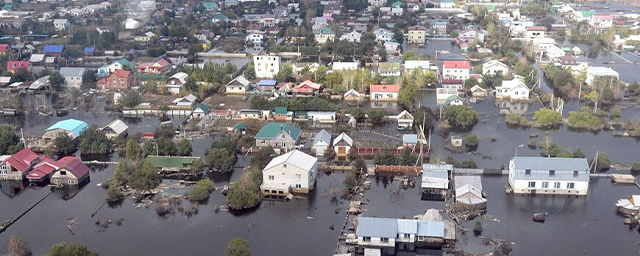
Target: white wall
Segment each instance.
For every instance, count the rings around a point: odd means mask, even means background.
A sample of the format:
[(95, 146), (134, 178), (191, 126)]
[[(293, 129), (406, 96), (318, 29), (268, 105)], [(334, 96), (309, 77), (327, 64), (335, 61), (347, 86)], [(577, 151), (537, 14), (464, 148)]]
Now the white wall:
[[(263, 186), (267, 187), (282, 187), (283, 182), (286, 186), (290, 186), (293, 192), (303, 193), (307, 193), (314, 188), (314, 184), (316, 175), (317, 164), (314, 164), (310, 171), (304, 170), (296, 166), (287, 163), (283, 163), (263, 171)], [(300, 184), (300, 188), (296, 187)], [(274, 179), (270, 179), (271, 176)]]

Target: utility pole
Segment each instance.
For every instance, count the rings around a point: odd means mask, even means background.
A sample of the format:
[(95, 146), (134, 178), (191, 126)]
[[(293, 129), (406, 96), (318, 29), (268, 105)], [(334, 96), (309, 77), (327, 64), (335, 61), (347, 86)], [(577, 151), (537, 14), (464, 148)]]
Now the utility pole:
[(597, 151), (596, 154), (594, 161), (593, 172), (594, 173), (596, 172), (597, 168), (597, 163), (598, 159), (599, 151)]

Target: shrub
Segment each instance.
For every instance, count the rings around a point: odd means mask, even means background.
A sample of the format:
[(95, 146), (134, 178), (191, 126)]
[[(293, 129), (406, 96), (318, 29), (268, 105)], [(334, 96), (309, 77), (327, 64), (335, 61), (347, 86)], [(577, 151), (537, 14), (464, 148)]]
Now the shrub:
[(204, 179), (199, 181), (198, 182), (191, 190), (188, 195), (189, 196), (189, 200), (193, 202), (203, 202), (208, 200), (209, 198), (210, 193), (211, 189), (211, 181), (209, 180)]
[(251, 208), (257, 206), (260, 201), (260, 199), (257, 193), (244, 189), (234, 189), (229, 192), (227, 199), (227, 204), (231, 210), (239, 210)]
[(347, 189), (350, 190), (354, 187), (355, 187), (356, 183), (357, 183), (355, 175), (353, 172), (347, 172), (346, 176), (345, 177), (344, 184)]
[(640, 162), (633, 162), (631, 166), (631, 171), (636, 171), (636, 172), (640, 171)]
[(477, 136), (472, 134), (471, 135), (467, 135), (465, 139), (465, 144), (466, 148), (470, 151), (472, 151), (476, 150), (479, 144), (479, 140)]
[(106, 198), (107, 202), (116, 202), (121, 200), (124, 199), (124, 196), (120, 190), (117, 186), (111, 185), (106, 191)]
[(544, 108), (535, 112), (534, 116), (534, 120), (535, 120), (537, 125), (544, 127), (558, 125), (562, 124), (562, 115), (559, 113), (551, 109)]

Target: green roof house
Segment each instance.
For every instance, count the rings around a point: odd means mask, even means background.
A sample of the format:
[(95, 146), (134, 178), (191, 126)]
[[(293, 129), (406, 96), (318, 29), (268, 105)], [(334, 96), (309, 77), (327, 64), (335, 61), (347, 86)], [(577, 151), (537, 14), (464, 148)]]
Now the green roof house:
[(162, 170), (178, 171), (182, 170), (187, 169), (191, 166), (196, 159), (201, 159), (198, 157), (193, 157), (171, 156), (149, 156), (145, 159), (147, 159), (153, 167)]
[(239, 123), (234, 126), (234, 131), (237, 133), (245, 134), (246, 128), (247, 130), (247, 125), (245, 123), (241, 122)]
[(393, 3), (392, 2), (392, 7), (401, 8), (405, 6), (405, 3), (401, 1), (397, 1)]
[(205, 9), (208, 10), (215, 10), (219, 9), (219, 7), (218, 3), (214, 2), (203, 2), (202, 4)]
[(265, 125), (258, 133), (255, 137), (257, 147), (263, 147), (270, 146), (277, 150), (283, 149), (287, 151), (293, 148), (297, 142), (299, 138), (301, 131), (300, 129), (288, 123), (274, 122), (270, 122)]
[(209, 112), (209, 107), (204, 104), (205, 103), (201, 103), (193, 110), (192, 114), (192, 118), (202, 118), (206, 116)]
[(453, 96), (449, 96), (442, 106), (444, 107), (451, 106), (464, 105), (464, 99), (457, 95), (451, 95)]

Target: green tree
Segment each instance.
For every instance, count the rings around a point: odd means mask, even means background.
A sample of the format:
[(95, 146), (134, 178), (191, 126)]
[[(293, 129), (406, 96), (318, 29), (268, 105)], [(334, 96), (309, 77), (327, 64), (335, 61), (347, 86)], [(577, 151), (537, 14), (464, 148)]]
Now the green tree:
[(198, 86), (195, 79), (194, 78), (190, 76), (189, 78), (188, 76), (185, 82), (184, 87), (187, 91), (192, 92), (198, 92)]
[(193, 202), (203, 202), (208, 201), (211, 190), (211, 181), (206, 179), (205, 179), (198, 181), (196, 185), (191, 189), (188, 195), (189, 195), (189, 200)]
[(122, 106), (131, 108), (137, 106), (141, 101), (141, 96), (139, 92), (135, 90), (128, 89), (122, 93), (122, 95), (118, 102)]
[(404, 147), (402, 151), (399, 160), (398, 158), (399, 165), (406, 166), (414, 166), (416, 163), (418, 159), (419, 158), (410, 151), (412, 151), (411, 148), (407, 147)]
[(276, 80), (279, 82), (292, 82), (293, 74), (293, 68), (290, 64), (286, 63), (287, 64), (284, 64), (276, 76)]
[(383, 110), (377, 110), (373, 109), (369, 111), (367, 115), (368, 115), (370, 122), (374, 125), (379, 125), (384, 123), (385, 121), (385, 117), (388, 113), (387, 111)]
[(12, 235), (9, 242), (9, 252), (11, 256), (28, 256), (32, 255), (31, 249), (30, 248), (26, 242), (20, 237), (16, 235)]
[(464, 87), (468, 89), (469, 89), (478, 84), (478, 80), (476, 78), (472, 77), (464, 81)]
[(258, 152), (252, 157), (251, 161), (251, 165), (261, 170), (265, 168), (266, 166), (271, 160), (275, 153), (274, 149), (270, 146), (266, 146), (268, 147), (264, 147), (260, 148)]
[(177, 154), (180, 156), (190, 156), (192, 152), (192, 145), (191, 143), (188, 139), (184, 138), (183, 138), (179, 141), (178, 146), (178, 150)]
[(142, 158), (143, 153), (139, 143), (134, 139), (130, 137), (127, 141), (125, 152), (127, 158), (133, 161), (136, 161)]
[(112, 146), (113, 143), (106, 137), (105, 133), (96, 126), (93, 125), (83, 131), (82, 132), (79, 138), (80, 143), (78, 147), (79, 147), (81, 154), (105, 154), (111, 152)]
[(60, 156), (65, 156), (69, 155), (75, 151), (76, 150), (76, 146), (74, 142), (70, 136), (67, 133), (63, 132), (59, 132), (54, 139), (53, 145), (54, 149), (54, 153), (59, 155)]
[(113, 186), (112, 184), (106, 191), (106, 195), (105, 195), (107, 203), (108, 202), (116, 202), (120, 201), (124, 199), (124, 195), (123, 194), (117, 186)]
[(353, 189), (356, 185), (357, 183), (356, 176), (354, 172), (349, 171), (349, 172), (346, 173), (344, 182), (343, 182), (345, 187), (349, 190)]
[(8, 124), (0, 124), (0, 155), (11, 155), (21, 150), (23, 146), (18, 135), (14, 132), (14, 128)]
[(128, 185), (135, 189), (142, 190), (150, 190), (154, 188), (159, 184), (161, 180), (161, 176), (157, 172), (149, 160), (145, 160), (144, 164), (130, 175), (128, 179)]
[(132, 172), (132, 169), (124, 159), (120, 159), (116, 164), (113, 179), (114, 185), (118, 186), (123, 185), (127, 182), (129, 176)]
[(227, 199), (227, 204), (230, 209), (235, 210), (239, 210), (252, 208), (256, 206), (260, 202), (260, 198), (256, 192), (245, 189), (240, 188), (238, 189), (234, 189), (229, 192)]
[(88, 70), (83, 74), (82, 79), (81, 89), (85, 90), (94, 89), (96, 86), (97, 79), (96, 72), (92, 70)]
[(228, 243), (228, 245), (224, 253), (224, 256), (250, 256), (251, 254), (251, 250), (250, 250), (248, 242), (242, 238), (236, 237)]
[(479, 140), (477, 136), (473, 134), (469, 134), (471, 135), (467, 135), (465, 139), (465, 147), (470, 151), (475, 151), (477, 148), (479, 144)]
[(160, 138), (156, 140), (158, 153), (159, 155), (168, 156), (175, 155), (177, 150), (176, 148), (176, 144), (170, 139), (164, 137), (160, 137)]
[(52, 89), (56, 90), (60, 90), (61, 89), (65, 82), (65, 78), (61, 76), (62, 75), (58, 72), (54, 72), (49, 75), (49, 83)]
[(584, 158), (586, 157), (584, 153), (583, 153), (581, 148), (577, 148), (577, 149), (573, 151), (572, 156), (574, 158)]
[(151, 139), (145, 139), (143, 143), (142, 148), (143, 156), (145, 157), (149, 155), (154, 155), (157, 151), (156, 152), (157, 149), (155, 145), (155, 140)]
[(361, 107), (357, 106), (353, 107), (350, 107), (345, 110), (345, 113), (348, 114), (352, 115), (358, 122), (360, 122), (364, 121), (366, 117), (366, 113)]
[(608, 154), (607, 154), (603, 152), (599, 152), (597, 156), (597, 164), (595, 167), (597, 172), (601, 172), (605, 171), (609, 169), (611, 164), (610, 161)]
[(231, 153), (227, 149), (223, 148), (212, 148), (207, 152), (206, 157), (206, 162), (214, 168), (220, 171), (224, 172), (228, 172), (233, 170), (233, 165), (236, 160), (235, 152)]
[(374, 164), (379, 165), (397, 165), (398, 161), (397, 157), (392, 153), (390, 151), (386, 151), (386, 152), (382, 154), (378, 153), (374, 158)]
[(534, 113), (534, 118), (533, 118), (538, 125), (544, 127), (558, 125), (562, 124), (563, 121), (560, 113), (548, 108), (544, 108), (539, 110)]
[(98, 253), (89, 250), (85, 245), (73, 243), (59, 243), (61, 244), (56, 244), (52, 246), (48, 254), (45, 254), (45, 256), (98, 256)]
[(243, 73), (245, 78), (250, 80), (255, 79), (256, 79), (256, 76), (254, 63), (252, 60), (245, 69)]
[(444, 110), (444, 118), (452, 127), (457, 128), (461, 130), (468, 130), (475, 126), (479, 120), (479, 116), (477, 112), (470, 108), (466, 106), (447, 106)]
[(202, 172), (205, 168), (205, 164), (203, 160), (199, 158), (198, 158), (196, 159), (195, 159), (189, 168), (189, 171), (193, 174), (197, 174)]

